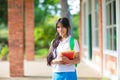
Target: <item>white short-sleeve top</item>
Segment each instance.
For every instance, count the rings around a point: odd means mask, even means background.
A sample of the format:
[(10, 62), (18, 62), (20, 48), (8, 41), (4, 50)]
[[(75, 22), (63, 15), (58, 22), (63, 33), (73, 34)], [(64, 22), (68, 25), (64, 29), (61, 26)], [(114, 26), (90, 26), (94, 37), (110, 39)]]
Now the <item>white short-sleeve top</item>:
[[(73, 64), (53, 64), (52, 66), (53, 72), (74, 72), (75, 70), (75, 65)], [(68, 36), (64, 41), (60, 41), (60, 42), (56, 50), (57, 55), (60, 55), (61, 52), (68, 50), (70, 50), (70, 37), (72, 36)], [(79, 52), (79, 45), (76, 39), (74, 39), (74, 50), (75, 52)]]

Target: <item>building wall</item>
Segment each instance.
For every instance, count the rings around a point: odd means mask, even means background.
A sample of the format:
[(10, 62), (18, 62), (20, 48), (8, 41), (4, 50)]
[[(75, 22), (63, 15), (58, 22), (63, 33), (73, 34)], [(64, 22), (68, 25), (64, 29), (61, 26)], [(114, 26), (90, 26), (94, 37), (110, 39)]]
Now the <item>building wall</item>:
[(105, 70), (114, 75), (118, 74), (117, 73), (117, 69), (116, 71), (117, 67), (117, 58), (109, 55), (106, 55), (106, 60), (105, 58), (106, 65), (105, 63), (106, 68), (105, 66), (106, 69)]
[[(101, 2), (102, 4), (101, 0), (98, 1), (98, 7), (99, 5), (98, 10), (98, 14), (99, 12), (98, 17), (98, 32), (99, 30), (98, 35), (98, 47), (97, 48), (93, 47), (92, 48), (92, 59), (89, 59), (90, 54), (89, 53), (88, 44), (89, 46), (88, 42), (86, 42), (86, 45), (84, 45), (84, 36), (89, 33), (87, 32), (89, 24), (88, 23), (88, 16), (89, 12), (88, 14), (89, 8), (88, 10), (89, 5), (87, 4), (89, 4), (88, 0), (83, 0), (82, 5), (82, 15), (83, 13), (81, 23), (83, 23), (82, 26), (82, 33), (81, 31), (82, 35), (82, 40), (81, 38), (82, 42), (82, 46), (83, 44), (82, 49), (82, 53), (84, 54), (82, 54), (84, 58), (84, 59), (90, 66), (94, 68), (101, 73), (102, 76), (103, 65), (102, 62), (103, 58), (102, 53), (103, 55), (102, 51), (103, 53), (102, 38), (102, 14), (99, 13), (102, 13), (102, 5)], [(93, 30), (95, 26), (94, 27), (95, 19), (94, 14), (95, 16), (94, 11), (93, 9), (91, 10), (92, 18), (92, 22), (91, 20), (92, 24), (92, 29)], [(92, 0), (92, 5), (96, 6), (95, 5), (95, 4), (94, 0)], [(94, 41), (93, 37), (94, 33), (92, 30), (92, 41), (93, 39)], [(86, 33), (84, 33), (85, 30), (84, 29), (85, 25), (86, 27)], [(86, 36), (87, 41), (88, 41), (89, 41), (88, 37), (89, 35)], [(84, 16), (86, 15), (86, 20)], [(91, 6), (92, 8), (93, 8), (93, 6)], [(83, 10), (86, 9), (86, 11)], [(94, 65), (95, 66), (92, 65), (93, 63)], [(87, 13), (84, 13), (85, 12)]]
[[(103, 67), (104, 75), (111, 78), (111, 80), (117, 80), (117, 64), (118, 66), (117, 61), (117, 53), (118, 55), (117, 50), (112, 50), (106, 49), (106, 45), (105, 47), (106, 43), (106, 39), (108, 38), (105, 38), (109, 36), (106, 36), (106, 26), (107, 22), (109, 19), (107, 21), (107, 17), (108, 18), (106, 14), (107, 14), (106, 11), (107, 11), (106, 7), (106, 3), (105, 0), (102, 0), (103, 14), (102, 12), (103, 16), (102, 19), (103, 17), (103, 35), (104, 33), (103, 38), (103, 55), (104, 53), (103, 58), (104, 56), (103, 63)], [(116, 22), (115, 26), (116, 24), (116, 29), (118, 27)], [(117, 10), (117, 4), (116, 6), (116, 12)], [(119, 0), (116, 0), (116, 4), (118, 1)], [(116, 13), (116, 18), (117, 16), (117, 11)], [(117, 22), (117, 19), (116, 20)]]
[[(110, 55), (114, 53), (112, 52), (115, 52), (115, 54), (118, 54), (117, 51), (108, 51), (106, 50), (105, 45), (106, 44), (105, 41), (106, 38), (105, 37), (106, 33), (105, 30), (106, 20), (105, 22), (106, 15), (105, 4), (105, 0), (98, 0), (98, 32), (99, 30), (98, 35), (98, 44), (99, 44), (97, 48), (96, 49), (93, 45), (92, 48), (92, 59), (89, 59), (89, 49), (88, 49), (89, 47), (87, 41), (86, 44), (84, 43), (85, 39), (89, 40), (86, 34), (88, 34), (88, 30), (87, 32), (89, 26), (88, 19), (89, 11), (88, 13), (89, 4), (88, 0), (82, 0), (81, 2), (82, 7), (81, 12), (82, 15), (81, 20), (82, 25), (81, 29), (82, 31), (80, 35), (82, 35), (81, 39), (79, 39), (83, 42), (81, 42), (82, 46), (82, 60), (95, 69), (99, 72), (101, 73), (101, 75), (109, 77), (112, 80), (117, 80), (117, 56), (113, 55)], [(92, 11), (91, 9), (92, 15), (92, 30), (94, 30), (95, 21), (94, 20), (95, 14), (94, 16), (94, 11), (93, 7), (95, 4), (94, 5), (94, 0), (91, 0), (92, 4)], [(96, 33), (92, 32), (92, 43), (95, 40), (93, 35)], [(116, 0), (116, 4), (118, 1), (119, 0)], [(119, 8), (115, 9), (118, 10), (118, 9)], [(86, 38), (84, 37), (85, 35), (86, 37)], [(83, 29), (85, 28), (86, 30)], [(116, 25), (118, 25), (117, 23)]]

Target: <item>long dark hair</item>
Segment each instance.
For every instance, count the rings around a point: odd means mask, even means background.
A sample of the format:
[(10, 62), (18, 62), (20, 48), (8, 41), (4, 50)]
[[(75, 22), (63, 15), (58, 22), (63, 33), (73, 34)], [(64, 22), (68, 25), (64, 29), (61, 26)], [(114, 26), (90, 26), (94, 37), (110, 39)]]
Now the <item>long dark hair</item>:
[[(51, 61), (57, 57), (56, 49), (59, 44), (62, 37), (58, 34), (57, 29), (58, 23), (61, 23), (63, 26), (64, 27), (67, 29), (67, 35), (71, 34), (70, 33), (69, 30), (70, 32), (70, 24), (68, 18), (62, 17), (64, 18), (59, 18), (56, 24), (56, 30), (57, 34), (55, 39), (53, 41), (50, 47), (47, 58), (47, 65), (51, 65)], [(55, 56), (53, 56), (53, 50), (55, 52)]]

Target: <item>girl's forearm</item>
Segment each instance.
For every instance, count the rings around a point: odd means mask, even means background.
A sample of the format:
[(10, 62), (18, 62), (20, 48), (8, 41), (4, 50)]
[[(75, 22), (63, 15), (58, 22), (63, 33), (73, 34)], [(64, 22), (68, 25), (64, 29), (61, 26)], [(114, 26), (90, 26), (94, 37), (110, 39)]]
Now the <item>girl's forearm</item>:
[(80, 59), (79, 58), (75, 58), (75, 59), (69, 61), (69, 63), (73, 64), (77, 64), (80, 63)]
[(53, 59), (51, 63), (54, 64), (62, 64), (63, 62), (57, 59)]
[(55, 64), (59, 62), (55, 59), (53, 59), (51, 63), (51, 64)]
[(81, 53), (77, 52), (74, 59), (72, 60), (70, 60), (71, 65), (72, 64), (76, 64), (80, 63), (80, 54)]

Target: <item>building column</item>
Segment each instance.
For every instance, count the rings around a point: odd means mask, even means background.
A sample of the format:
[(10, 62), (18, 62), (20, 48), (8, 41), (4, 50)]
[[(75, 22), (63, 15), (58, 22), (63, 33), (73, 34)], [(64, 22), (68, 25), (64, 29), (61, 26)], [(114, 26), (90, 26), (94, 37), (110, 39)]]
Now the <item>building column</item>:
[(81, 61), (83, 56), (82, 53), (82, 47), (83, 49), (82, 44), (82, 39), (83, 41), (82, 36), (82, 24), (83, 26), (82, 21), (82, 0), (80, 0), (80, 7), (79, 20), (79, 33), (80, 31), (79, 36), (79, 40), (80, 44), (79, 42), (80, 46), (80, 61)]
[(8, 38), (9, 52), (10, 68), (10, 76), (13, 77), (20, 77), (24, 76), (24, 70), (23, 66), (24, 54), (23, 55), (24, 51), (24, 44), (23, 37), (24, 39), (23, 35), (24, 37), (23, 33), (24, 29), (23, 31), (23, 0), (8, 0), (8, 20), (9, 36)]
[(25, 0), (25, 48), (26, 60), (31, 61), (29, 60), (34, 60), (34, 31), (33, 33), (34, 29), (34, 0)]
[(117, 25), (117, 31), (116, 29), (117, 33), (117, 56), (118, 54), (117, 63), (117, 80), (120, 80), (120, 35), (119, 37), (120, 31), (120, 0), (117, 0), (116, 3), (116, 7), (117, 5), (116, 9), (116, 13)]
[(101, 70), (101, 75), (103, 75), (103, 30), (102, 26), (103, 28), (102, 23), (102, 0), (98, 0), (98, 25), (99, 29), (98, 32), (99, 30), (99, 35), (98, 36), (100, 40), (99, 41), (100, 54), (101, 60), (101, 68), (100, 72)]

